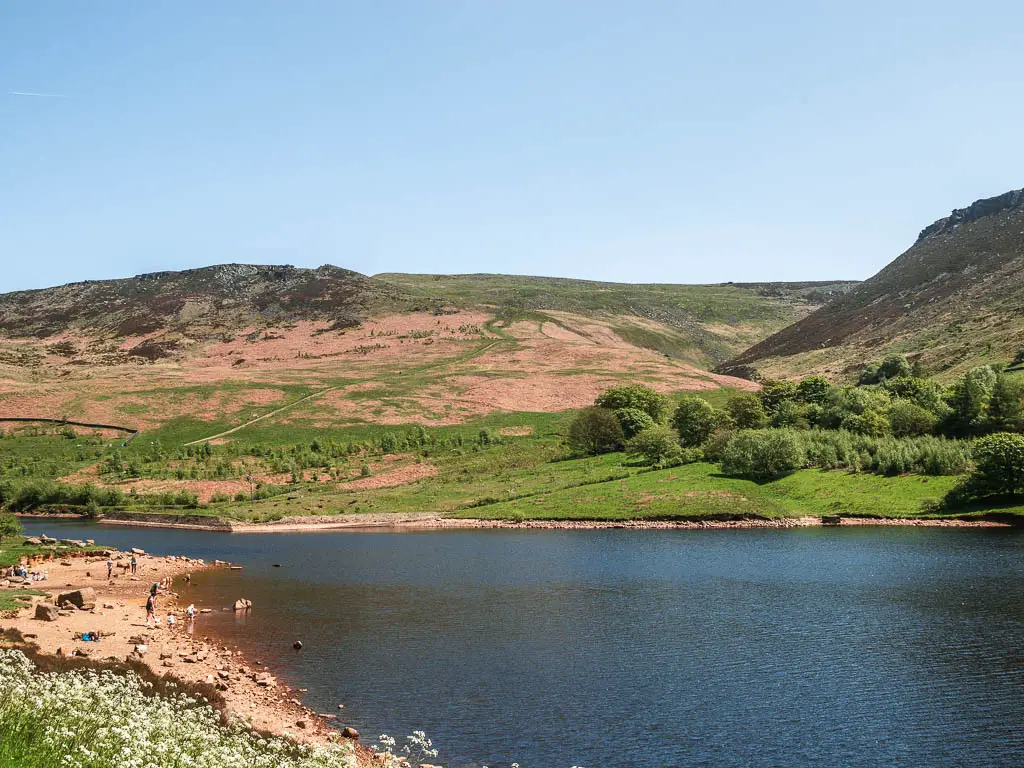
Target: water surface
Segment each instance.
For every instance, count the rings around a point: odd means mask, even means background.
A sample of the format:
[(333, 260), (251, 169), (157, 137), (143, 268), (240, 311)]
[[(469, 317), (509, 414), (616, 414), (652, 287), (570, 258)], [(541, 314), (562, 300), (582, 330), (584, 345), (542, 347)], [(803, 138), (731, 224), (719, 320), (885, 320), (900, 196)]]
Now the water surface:
[(871, 528), (721, 531), (461, 531), (386, 533), (226, 534), (32, 521), (25, 528), (60, 535), (92, 536), (102, 543), (239, 562), (244, 571), (195, 574), (190, 598), (217, 609), (245, 596), (256, 604), (248, 618), (217, 612), (200, 621), (273, 666), (292, 685), (309, 689), (306, 704), (328, 713), (344, 702), (344, 720), (371, 741), (378, 733), (405, 734), (421, 728), (434, 738), (446, 766), (600, 767), (737, 766), (1024, 766), (1024, 534), (998, 529)]

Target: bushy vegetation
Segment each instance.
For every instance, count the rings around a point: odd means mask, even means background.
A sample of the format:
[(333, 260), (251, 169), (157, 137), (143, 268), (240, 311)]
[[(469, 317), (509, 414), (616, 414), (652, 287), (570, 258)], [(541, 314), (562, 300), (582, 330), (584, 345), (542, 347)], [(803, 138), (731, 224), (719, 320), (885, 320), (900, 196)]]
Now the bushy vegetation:
[(947, 496), (946, 503), (953, 506), (988, 501), (1015, 502), (1024, 496), (1024, 434), (999, 433), (979, 438), (974, 445), (975, 470)]
[(596, 406), (580, 415), (573, 428), (593, 433), (600, 424), (606, 439), (584, 443), (571, 437), (569, 442), (581, 456), (624, 448), (650, 466), (665, 467), (702, 459), (720, 463), (727, 474), (766, 481), (805, 467), (891, 475), (916, 474), (933, 476), (962, 474), (971, 468), (972, 447), (965, 436), (1011, 425), (1024, 425), (1024, 384), (990, 367), (970, 371), (949, 389), (918, 375), (904, 358), (890, 358), (866, 370), (858, 386), (834, 386), (818, 375), (799, 381), (764, 381), (760, 393), (735, 393), (719, 409), (699, 395), (682, 395), (665, 426), (662, 420), (666, 408), (651, 408), (647, 413), (654, 423), (645, 425), (632, 420), (619, 436), (612, 419), (623, 427), (622, 414), (645, 402), (661, 402), (660, 395), (645, 387), (617, 387), (597, 397)]
[(797, 433), (791, 430), (770, 429), (761, 431), (749, 430), (741, 431), (730, 440), (724, 450), (722, 458), (722, 469), (727, 474), (758, 480), (774, 479), (801, 468), (805, 465), (804, 446)]

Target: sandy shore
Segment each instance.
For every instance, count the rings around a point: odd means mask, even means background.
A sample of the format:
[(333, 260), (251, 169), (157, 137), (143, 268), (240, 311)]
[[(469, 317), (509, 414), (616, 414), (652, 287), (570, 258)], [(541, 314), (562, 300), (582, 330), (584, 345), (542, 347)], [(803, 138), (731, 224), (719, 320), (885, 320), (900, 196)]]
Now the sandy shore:
[[(49, 562), (37, 567), (49, 570), (49, 580), (26, 586), (48, 593), (48, 597), (34, 598), (32, 606), (0, 618), (0, 626), (19, 630), (44, 653), (84, 654), (97, 659), (127, 659), (133, 652), (140, 638), (147, 648), (140, 659), (157, 674), (170, 674), (185, 681), (215, 683), (222, 692), (229, 711), (249, 719), (254, 727), (303, 741), (325, 742), (335, 730), (336, 721), (319, 715), (301, 704), (299, 692), (278, 681), (260, 661), (247, 659), (236, 647), (226, 646), (210, 636), (203, 613), (197, 614), (191, 634), (184, 613), (185, 607), (174, 593), (174, 583), (180, 583), (184, 574), (218, 566), (178, 557), (138, 556), (137, 576), (119, 566), (128, 564), (131, 554), (114, 553), (114, 578), (106, 579), (106, 557), (78, 557)], [(52, 603), (58, 594), (87, 587), (96, 590), (94, 610), (62, 610), (54, 622), (34, 618), (36, 603)], [(160, 594), (158, 606), (159, 628), (145, 627), (145, 604), (150, 585), (166, 577), (175, 579), (169, 591)], [(103, 639), (99, 642), (83, 642), (74, 638), (84, 632), (100, 632)], [(220, 611), (226, 606), (196, 605), (197, 610)], [(168, 627), (167, 614), (174, 613), (177, 621), (173, 629)]]

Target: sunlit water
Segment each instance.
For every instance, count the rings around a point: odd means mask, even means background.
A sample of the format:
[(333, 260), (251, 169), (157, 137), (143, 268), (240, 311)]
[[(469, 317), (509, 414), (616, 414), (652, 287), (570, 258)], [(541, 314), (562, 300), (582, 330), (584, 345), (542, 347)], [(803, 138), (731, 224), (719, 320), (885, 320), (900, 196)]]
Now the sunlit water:
[[(239, 562), (244, 571), (196, 574), (189, 599), (218, 609), (244, 596), (256, 605), (245, 619), (217, 611), (200, 621), (277, 669), (291, 685), (310, 689), (305, 702), (323, 712), (338, 712), (370, 742), (380, 733), (429, 732), (447, 766), (601, 767), (652, 766), (1024, 766), (1024, 534), (1000, 529), (836, 529), (717, 531), (462, 531), (395, 533), (230, 534), (92, 526), (87, 533), (102, 543)], [(30, 523), (33, 532), (86, 536), (82, 523)]]

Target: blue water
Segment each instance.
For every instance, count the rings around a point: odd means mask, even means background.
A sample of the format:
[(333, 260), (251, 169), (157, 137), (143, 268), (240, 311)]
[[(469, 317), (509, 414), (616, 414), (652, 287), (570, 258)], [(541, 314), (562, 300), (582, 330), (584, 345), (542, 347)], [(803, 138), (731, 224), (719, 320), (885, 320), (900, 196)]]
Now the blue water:
[(276, 668), (291, 685), (310, 689), (305, 702), (323, 712), (338, 712), (370, 742), (381, 732), (400, 735), (422, 728), (436, 741), (444, 765), (606, 768), (688, 766), (1024, 766), (1024, 534), (1008, 530), (879, 528), (722, 531), (474, 531), (245, 535), (30, 522), (26, 528), (61, 535), (91, 536), (102, 543), (240, 562), (244, 571), (196, 574), (189, 599), (218, 609), (244, 596), (256, 604), (248, 618), (217, 612), (200, 620)]

